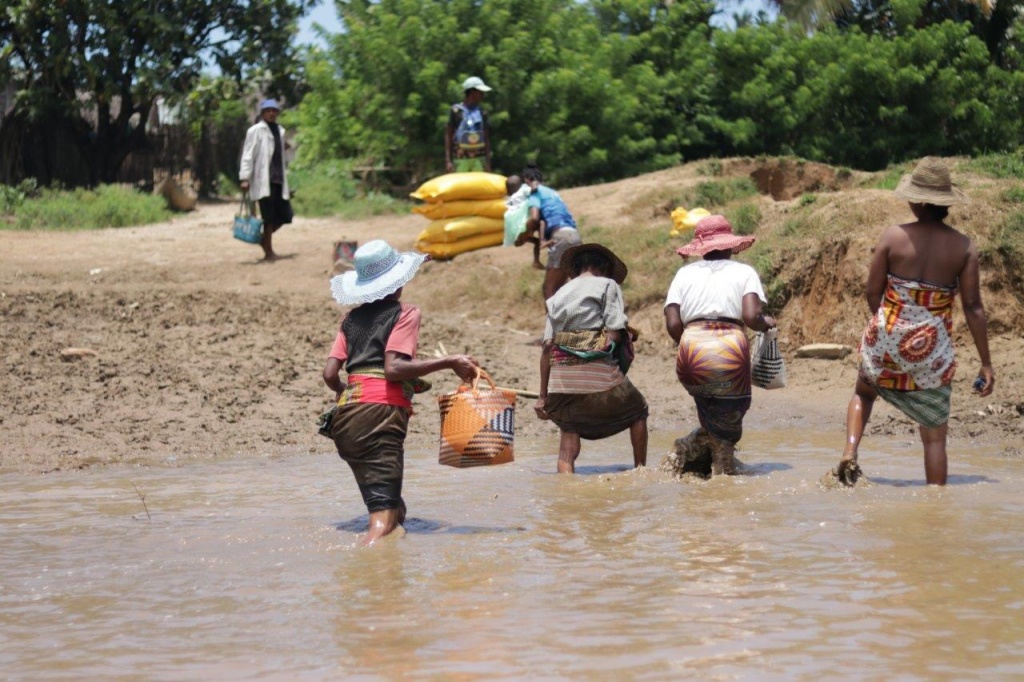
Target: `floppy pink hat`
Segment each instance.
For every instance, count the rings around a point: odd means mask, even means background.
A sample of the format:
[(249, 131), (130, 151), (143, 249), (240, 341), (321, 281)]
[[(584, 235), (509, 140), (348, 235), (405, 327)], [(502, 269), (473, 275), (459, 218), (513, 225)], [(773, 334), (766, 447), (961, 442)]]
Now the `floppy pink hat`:
[(745, 250), (751, 246), (757, 238), (753, 236), (734, 235), (731, 225), (723, 215), (711, 215), (703, 218), (696, 224), (693, 240), (675, 251), (682, 257), (695, 256), (703, 256), (710, 252), (720, 250), (730, 250), (735, 253)]

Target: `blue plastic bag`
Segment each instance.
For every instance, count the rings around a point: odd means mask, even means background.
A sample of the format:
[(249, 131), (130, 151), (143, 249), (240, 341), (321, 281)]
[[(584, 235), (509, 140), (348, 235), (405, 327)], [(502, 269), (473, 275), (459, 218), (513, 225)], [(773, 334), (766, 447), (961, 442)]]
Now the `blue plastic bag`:
[(234, 238), (253, 244), (258, 244), (261, 240), (263, 222), (262, 219), (254, 215), (252, 203), (247, 196), (243, 196), (239, 212), (234, 218), (233, 231)]

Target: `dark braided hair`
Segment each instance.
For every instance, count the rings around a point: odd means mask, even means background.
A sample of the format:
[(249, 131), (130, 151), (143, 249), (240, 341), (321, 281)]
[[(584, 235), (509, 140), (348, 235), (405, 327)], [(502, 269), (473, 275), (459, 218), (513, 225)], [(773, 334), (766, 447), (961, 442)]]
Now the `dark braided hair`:
[(522, 173), (523, 181), (532, 181), (543, 182), (543, 176), (539, 167), (533, 163), (528, 163)]

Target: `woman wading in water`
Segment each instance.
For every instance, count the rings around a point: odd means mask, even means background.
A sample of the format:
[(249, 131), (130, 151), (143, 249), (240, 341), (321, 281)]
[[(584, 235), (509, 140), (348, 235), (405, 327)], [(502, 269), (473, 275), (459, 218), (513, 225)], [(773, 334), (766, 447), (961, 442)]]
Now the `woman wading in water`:
[(540, 364), (540, 396), (534, 409), (541, 419), (552, 419), (561, 432), (557, 471), (561, 473), (574, 473), (576, 460), (581, 451), (581, 439), (599, 440), (629, 429), (635, 467), (646, 466), (648, 433), (647, 426), (648, 407), (644, 398), (624, 374), (632, 358), (627, 349), (627, 324), (620, 285), (627, 275), (626, 265), (610, 250), (598, 244), (584, 244), (567, 249), (562, 257), (562, 267), (571, 279), (547, 300), (547, 318)]
[(876, 397), (880, 396), (919, 424), (927, 484), (944, 485), (947, 480), (946, 438), (954, 373), (957, 365), (951, 337), (953, 304), (959, 287), (964, 314), (981, 362), (975, 385), (981, 396), (991, 395), (995, 382), (988, 348), (987, 323), (980, 292), (978, 251), (970, 239), (944, 222), (950, 206), (967, 200), (961, 191), (952, 185), (947, 167), (935, 157), (923, 158), (910, 176), (904, 176), (894, 194), (909, 202), (916, 221), (887, 228), (875, 247), (866, 285), (866, 300), (872, 315), (861, 342), (859, 374), (853, 396), (848, 405), (845, 448), (836, 475), (842, 483), (853, 486), (862, 474), (857, 462), (859, 445)]
[[(417, 307), (399, 302), (403, 286), (412, 279), (427, 256), (413, 253), (399, 253), (383, 240), (374, 240), (359, 248), (354, 254), (355, 270), (331, 279), (332, 295), (339, 304), (357, 306), (344, 317), (323, 373), (323, 380), (336, 394), (337, 408), (328, 427), (340, 457), (350, 466), (369, 514), (369, 528), (362, 544), (369, 544), (388, 534), (405, 521), (406, 507), (401, 495), (404, 469), (404, 446), (414, 393), (427, 389), (419, 377), (448, 368), (467, 383), (475, 378), (478, 365), (470, 356), (458, 355), (426, 360), (416, 360), (421, 313)], [(343, 368), (348, 372), (348, 382), (341, 382), (340, 373)]]
[(695, 401), (700, 425), (712, 439), (712, 475), (735, 474), (734, 448), (742, 436), (742, 421), (751, 404), (750, 352), (745, 327), (763, 332), (775, 326), (775, 319), (762, 313), (762, 305), (766, 300), (759, 277), (751, 266), (731, 260), (732, 255), (751, 247), (755, 237), (734, 235), (729, 222), (722, 215), (711, 215), (700, 220), (696, 226), (693, 241), (676, 251), (682, 257), (699, 256), (703, 259), (684, 266), (677, 272), (668, 292), (664, 310), (667, 332), (678, 345), (676, 368), (677, 378)]

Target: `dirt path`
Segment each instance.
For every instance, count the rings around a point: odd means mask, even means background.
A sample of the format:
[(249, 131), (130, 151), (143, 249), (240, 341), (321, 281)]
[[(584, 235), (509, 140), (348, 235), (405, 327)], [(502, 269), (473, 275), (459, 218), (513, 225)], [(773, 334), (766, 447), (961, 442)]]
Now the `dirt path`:
[[(357, 222), (299, 218), (277, 236), (277, 250), (288, 257), (274, 264), (258, 263), (258, 248), (230, 239), (233, 204), (209, 204), (186, 216), (154, 226), (72, 233), (0, 232), (0, 318), (3, 353), (0, 471), (38, 472), (116, 463), (181, 465), (195, 459), (330, 451), (331, 444), (315, 433), (314, 420), (331, 399), (319, 376), (340, 315), (328, 293), (333, 241), (383, 238), (408, 249), (425, 222), (418, 216), (381, 217)], [(514, 310), (489, 305), (486, 293), (490, 287), (540, 286), (540, 274), (525, 273), (527, 250), (495, 248), (462, 256), (450, 263), (428, 263), (404, 296), (425, 311), (420, 353), (431, 354), (442, 345), (449, 352), (471, 352), (505, 385), (536, 389), (538, 349), (528, 343), (542, 330), (540, 298), (526, 299)], [(840, 449), (845, 408), (855, 373), (853, 361), (796, 360), (789, 356), (790, 388), (772, 393), (756, 392), (748, 428), (783, 425), (832, 432)], [(696, 423), (693, 407), (673, 377), (673, 348), (661, 329), (660, 310), (654, 308), (631, 313), (645, 334), (631, 377), (651, 402), (651, 430), (685, 433)], [(983, 404), (964, 389), (974, 370), (973, 349), (966, 348), (954, 399), (953, 435), (1013, 445), (1024, 432), (1024, 419), (1015, 408), (1021, 393), (1002, 382), (1000, 399)], [(694, 171), (683, 168), (599, 187), (564, 192), (570, 204), (586, 205), (583, 221), (620, 214), (623, 203), (668, 178), (685, 181)], [(433, 393), (419, 397), (409, 447), (434, 447), (437, 429), (435, 394), (456, 386), (452, 376), (435, 376)], [(994, 339), (998, 377), (1020, 378), (1024, 344), (1018, 337)], [(912, 424), (886, 405), (880, 405), (870, 431), (916, 438)], [(519, 402), (518, 434), (522, 437), (556, 433), (552, 425), (534, 420), (530, 401)], [(70, 347), (92, 348), (98, 355), (63, 363), (59, 351)]]

